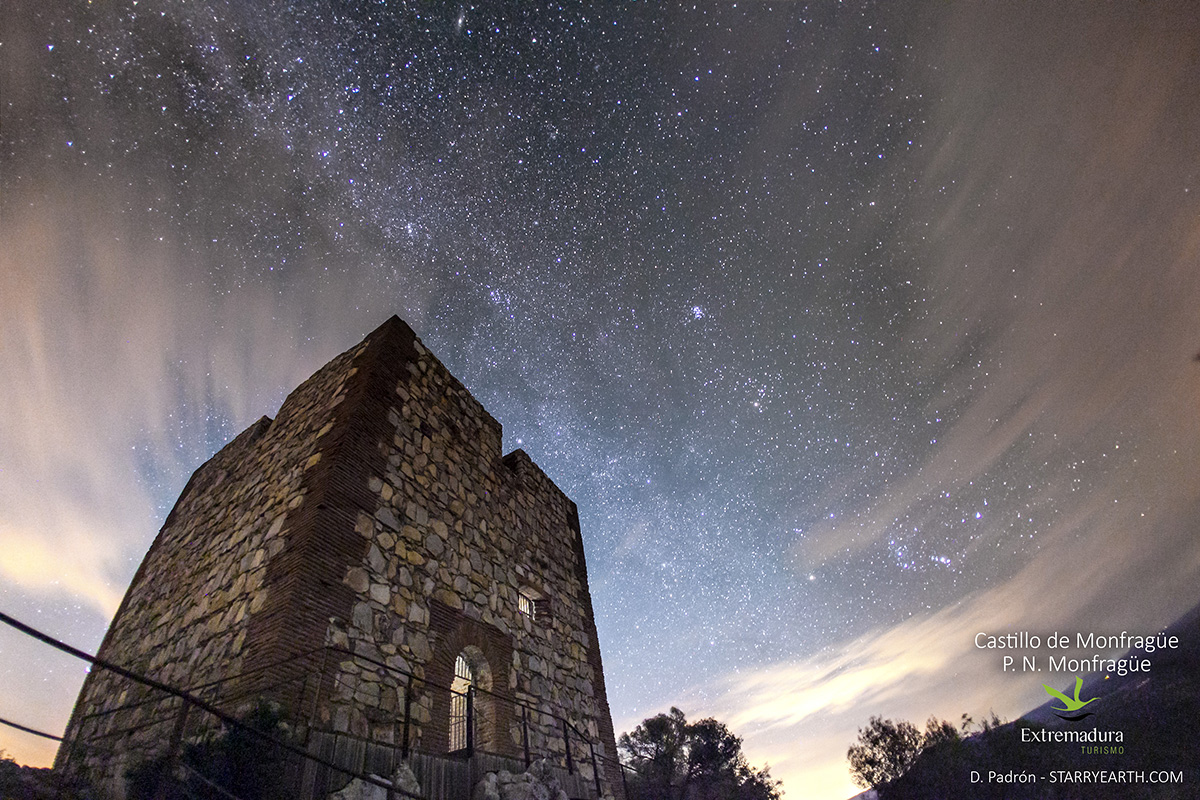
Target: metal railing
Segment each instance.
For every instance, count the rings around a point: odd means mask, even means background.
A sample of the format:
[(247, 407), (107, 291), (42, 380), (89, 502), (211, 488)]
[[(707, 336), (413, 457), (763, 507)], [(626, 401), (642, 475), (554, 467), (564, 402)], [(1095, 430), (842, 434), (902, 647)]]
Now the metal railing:
[[(618, 759), (597, 752), (597, 743), (567, 718), (555, 712), (508, 694), (472, 685), (465, 692), (421, 678), (411, 672), (341, 647), (325, 647), (327, 654), (339, 655), (393, 677), (403, 690), (404, 706), (396, 722), (399, 726), (400, 756), (406, 760), (414, 750), (413, 741), (414, 716), (412, 712), (413, 699), (420, 693), (431, 691), (444, 692), (451, 700), (447, 747), (440, 753), (468, 758), (480, 752), (520, 760), (526, 768), (539, 759), (560, 759), (568, 775), (579, 774), (580, 756), (590, 763), (595, 796), (602, 797), (601, 762), (619, 764)], [(513, 747), (498, 747), (507, 731), (493, 730), (490, 737), (481, 741), (479, 734), (482, 723), (488, 723), (485, 710), (490, 704), (493, 717), (498, 717), (500, 708), (505, 706), (512, 711), (511, 732), (518, 740)], [(533, 720), (552, 720), (556, 736), (550, 737), (532, 730)], [(420, 751), (434, 754), (441, 749), (426, 742)], [(318, 700), (314, 697), (312, 719), (315, 724)], [(323, 666), (330, 662), (330, 658), (322, 658)], [(321, 685), (328, 683), (322, 673)]]
[[(602, 796), (601, 765), (620, 765), (614, 755), (597, 752), (597, 743), (567, 718), (533, 702), (472, 685), (460, 693), (364, 655), (336, 647), (317, 648), (252, 670), (179, 689), (71, 647), (1, 613), (0, 620), (43, 642), (86, 661), (109, 674), (115, 685), (131, 691), (128, 702), (77, 716), (72, 727), (73, 737), (62, 745), (80, 761), (118, 761), (136, 742), (146, 760), (159, 764), (154, 797), (165, 798), (170, 793), (186, 797), (237, 798), (236, 787), (224, 783), (202, 759), (218, 743), (235, 735), (270, 752), (293, 787), (301, 782), (303, 773), (317, 767), (345, 782), (358, 779), (386, 790), (389, 798), (421, 796), (392, 785), (366, 770), (366, 762), (356, 765), (314, 751), (313, 740), (320, 735), (347, 736), (315, 725), (322, 686), (336, 682), (338, 675), (326, 676), (331, 655), (347, 657), (359, 666), (385, 675), (404, 688), (403, 710), (396, 721), (399, 742), (369, 741), (371, 747), (392, 751), (391, 763), (408, 760), (419, 751), (426, 756), (472, 760), (477, 754), (493, 757), (486, 763), (499, 764), (504, 759), (527, 768), (537, 759), (560, 764), (573, 787), (585, 780), (579, 759), (589, 762), (595, 798)], [(428, 740), (415, 749), (413, 699), (419, 691), (463, 695), (462, 748), (455, 753), (438, 753)], [(279, 729), (263, 730), (240, 718), (236, 711), (256, 698), (293, 690), (300, 683), (299, 696), (312, 695), (312, 714), (307, 724), (297, 719), (298, 734), (284, 737)], [(298, 662), (312, 664), (321, 652), (319, 669), (299, 671), (271, 684), (246, 679)], [(492, 714), (490, 738), (482, 740), (477, 733), (489, 724), (482, 714), (487, 708)], [(496, 725), (500, 708), (507, 709), (507, 731)]]

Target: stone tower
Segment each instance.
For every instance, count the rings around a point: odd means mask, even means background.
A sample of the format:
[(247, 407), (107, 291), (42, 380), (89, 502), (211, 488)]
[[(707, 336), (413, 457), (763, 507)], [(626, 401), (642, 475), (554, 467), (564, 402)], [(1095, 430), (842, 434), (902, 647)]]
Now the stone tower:
[[(464, 687), (472, 685), (472, 750), (512, 760), (539, 758), (574, 771), (604, 795), (623, 796), (576, 507), (520, 449), (502, 456), (501, 427), (421, 343), (407, 324), (394, 316), (356, 346), (332, 360), (290, 394), (274, 420), (263, 417), (194, 472), (134, 578), (101, 646), (99, 656), (237, 714), (263, 698), (280, 704), (311, 747), (321, 737), (341, 737), (432, 758), (451, 758), (465, 751)], [(121, 795), (124, 772), (203, 725), (202, 714), (182, 715), (183, 703), (104, 670), (93, 668), (81, 691), (55, 766), (85, 773)]]

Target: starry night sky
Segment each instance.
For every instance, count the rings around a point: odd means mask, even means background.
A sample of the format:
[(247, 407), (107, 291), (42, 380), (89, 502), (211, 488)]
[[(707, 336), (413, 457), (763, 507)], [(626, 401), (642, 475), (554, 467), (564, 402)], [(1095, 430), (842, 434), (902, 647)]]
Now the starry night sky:
[[(712, 6), (381, 3), (15, 2), (5, 8), (0, 45), (0, 610), (93, 651), (138, 563), (191, 471), (327, 360), (397, 313), (505, 427), (505, 449), (523, 448), (580, 506), (610, 700), (618, 733), (673, 705), (731, 723), (755, 763), (769, 762), (791, 798), (852, 795), (844, 751), (869, 716), (1016, 715), (1044, 699), (1039, 680), (1009, 675), (970, 645), (977, 630), (1156, 631), (1200, 599), (1200, 16), (1189, 4), (726, 3)], [(84, 675), (81, 665), (0, 630), (0, 716), (59, 733)], [(0, 747), (29, 764), (49, 761), (54, 745), (0, 728)]]

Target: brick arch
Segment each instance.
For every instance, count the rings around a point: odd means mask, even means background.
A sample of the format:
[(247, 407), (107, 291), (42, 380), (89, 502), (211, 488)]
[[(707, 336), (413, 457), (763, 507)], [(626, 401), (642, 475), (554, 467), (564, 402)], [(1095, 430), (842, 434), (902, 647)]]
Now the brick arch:
[(432, 700), (428, 745), (436, 752), (447, 752), (449, 748), (450, 688), (454, 678), (454, 668), (457, 657), (465, 651), (485, 661), (490, 675), (490, 693), (479, 692), (476, 698), (480, 722), (477, 732), (476, 749), (511, 756), (519, 755), (520, 749), (509, 734), (516, 717), (512, 703), (505, 700), (510, 694), (509, 687), (513, 648), (511, 636), (469, 617), (435, 600), (431, 605), (430, 629), (436, 637), (432, 657), (426, 666), (426, 679), (429, 683)]

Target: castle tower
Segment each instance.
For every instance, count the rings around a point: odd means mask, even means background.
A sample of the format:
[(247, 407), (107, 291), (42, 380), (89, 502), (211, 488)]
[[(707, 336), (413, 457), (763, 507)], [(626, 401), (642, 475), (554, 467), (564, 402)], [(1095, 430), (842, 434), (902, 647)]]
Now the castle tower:
[[(338, 356), (292, 392), (274, 420), (263, 417), (196, 470), (143, 561), (104, 639), (99, 656), (237, 714), (263, 698), (281, 704), (307, 744), (341, 738), (430, 758), (460, 758), (468, 749), (511, 760), (546, 758), (614, 797), (622, 793), (576, 507), (521, 450), (501, 455), (501, 427), (395, 316), (353, 348)], [(182, 714), (184, 703), (99, 668), (85, 680), (55, 766), (85, 773), (119, 796), (127, 769), (166, 751), (204, 722), (202, 713)], [(465, 721), (468, 684), (472, 706), (470, 734)]]

